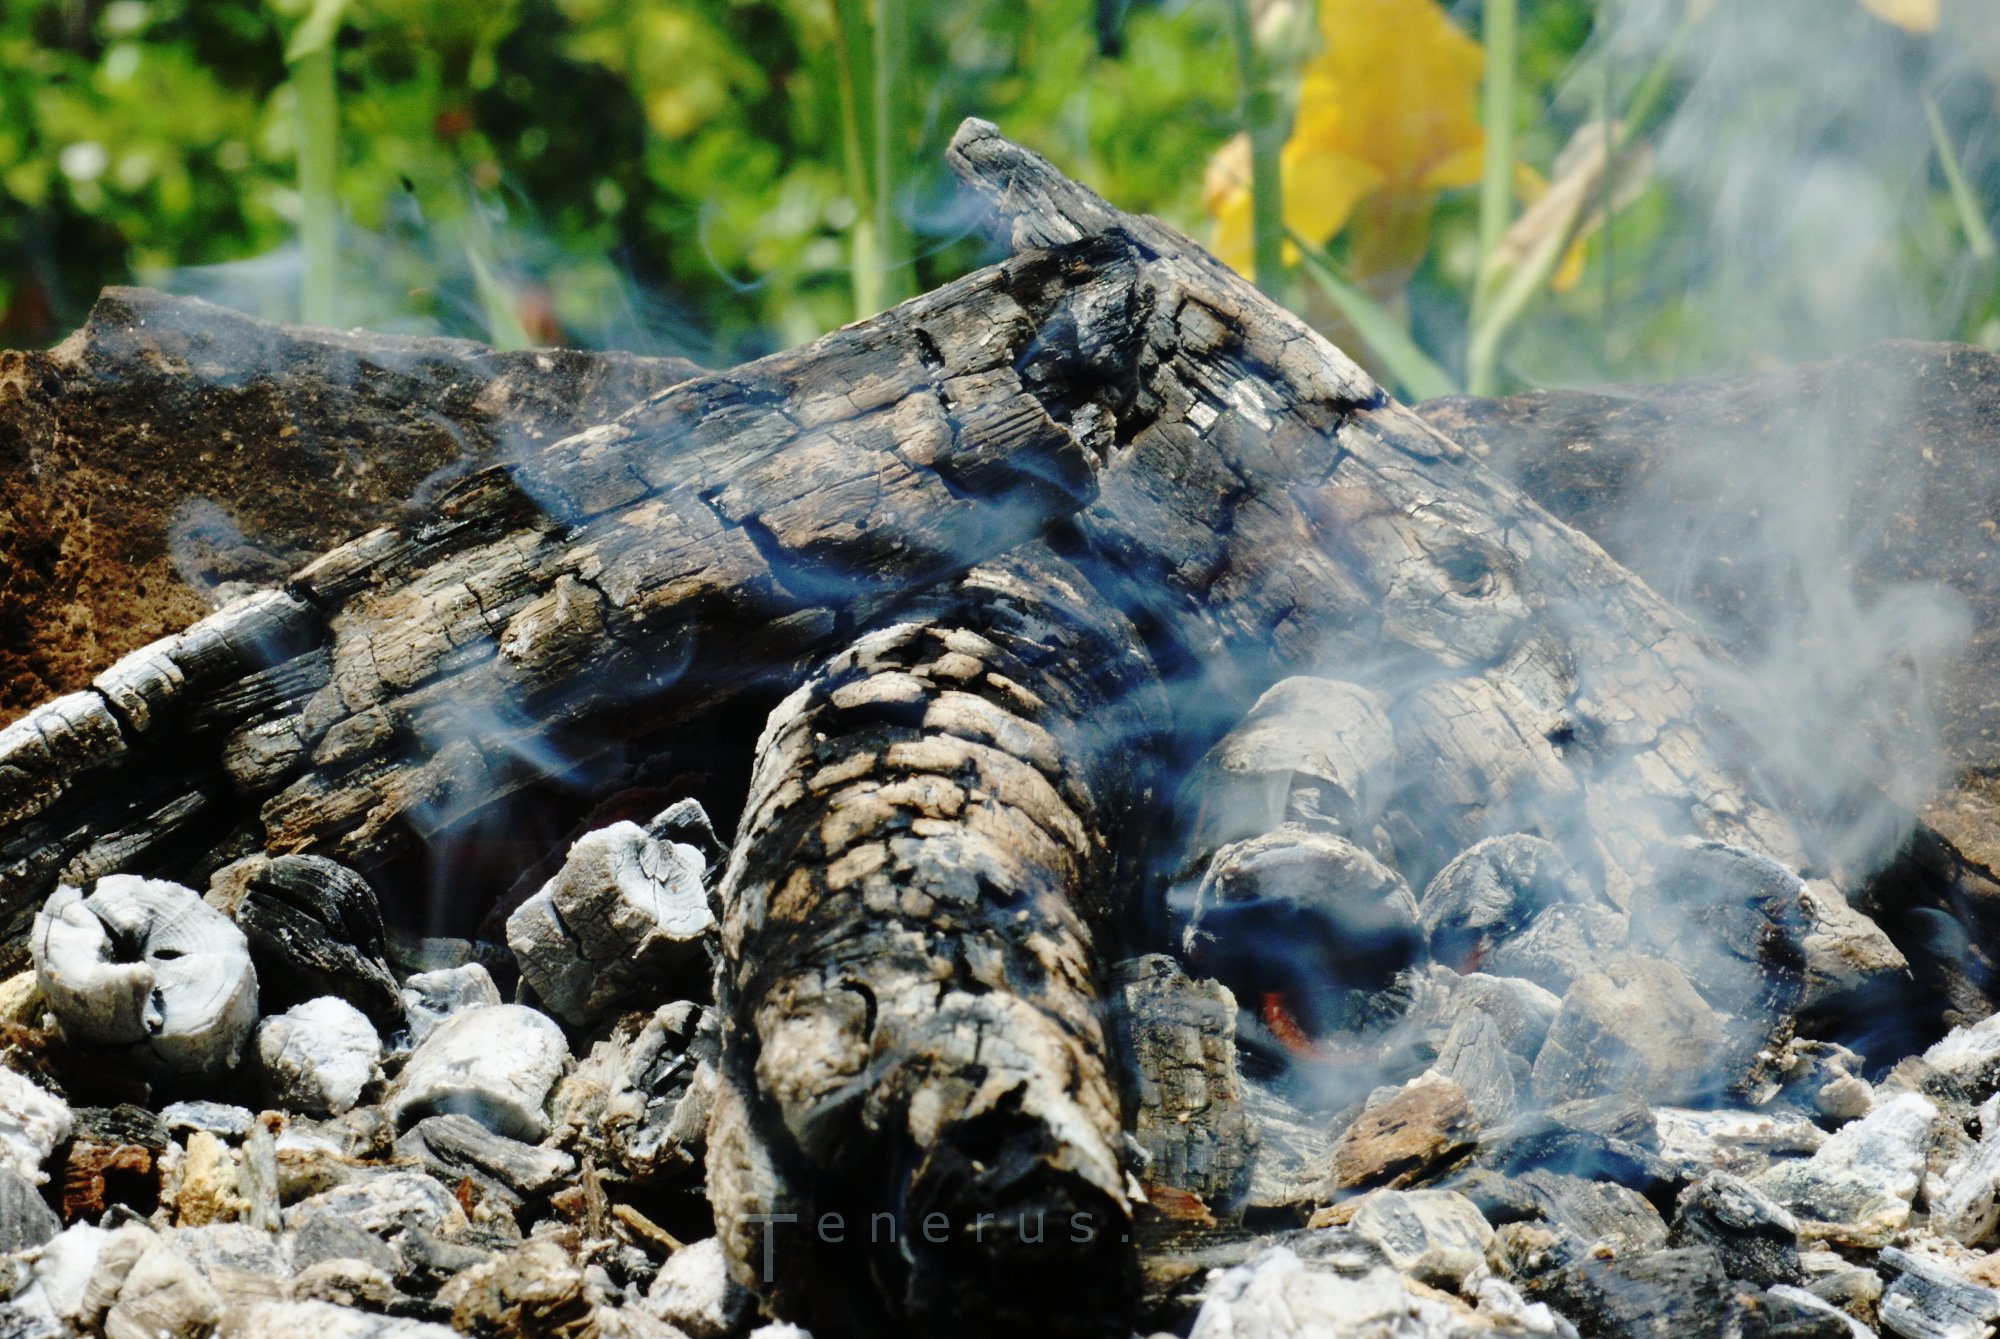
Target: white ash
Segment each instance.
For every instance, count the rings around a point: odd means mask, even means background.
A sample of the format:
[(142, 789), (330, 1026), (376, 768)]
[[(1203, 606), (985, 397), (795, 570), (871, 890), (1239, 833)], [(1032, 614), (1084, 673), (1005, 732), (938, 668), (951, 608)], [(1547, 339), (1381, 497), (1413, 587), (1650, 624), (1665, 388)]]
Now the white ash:
[(104, 1320), (104, 1339), (199, 1339), (210, 1334), (222, 1316), (222, 1300), (210, 1284), (166, 1238), (155, 1238), (129, 1270)]
[(508, 1137), (536, 1143), (547, 1133), (549, 1094), (569, 1062), (568, 1045), (559, 1027), (546, 1015), (521, 1005), (492, 1005), (460, 1011), (441, 1022), (412, 1053), (389, 1092), (386, 1105), (390, 1117), (404, 1127), (427, 1115), (461, 1113)]
[(502, 1003), (502, 997), (487, 968), (475, 961), (460, 966), (413, 974), (404, 980), (401, 991), (410, 1045), (420, 1044), (444, 1019), (467, 1009)]
[(37, 1186), (48, 1181), (43, 1166), (56, 1146), (70, 1135), (74, 1119), (68, 1104), (15, 1070), (0, 1065), (0, 1165), (8, 1166)]
[(162, 1123), (169, 1132), (200, 1130), (229, 1139), (238, 1139), (247, 1134), (255, 1118), (253, 1113), (245, 1107), (210, 1101), (181, 1101), (164, 1106), (159, 1113)]
[(1722, 1171), (1748, 1177), (1766, 1169), (1779, 1157), (1814, 1154), (1825, 1144), (1829, 1134), (1804, 1116), (1780, 1110), (1702, 1109), (1661, 1106), (1652, 1108), (1660, 1156), (1694, 1179), (1710, 1171)]
[(1469, 1198), (1445, 1189), (1408, 1191), (1377, 1191), (1362, 1198), (1347, 1225), (1356, 1235), (1376, 1246), (1391, 1266), (1427, 1283), (1458, 1289), (1484, 1268), (1485, 1251), (1493, 1236), (1492, 1228)]
[(1975, 1284), (1959, 1275), (1948, 1263), (1934, 1256), (1890, 1247), (1882, 1251), (1882, 1263), (1897, 1274), (1881, 1298), (1879, 1310), (1883, 1329), (1907, 1339), (1987, 1339), (2000, 1317), (2000, 1291)]
[(257, 1029), (255, 1040), (265, 1101), (283, 1109), (316, 1116), (336, 1116), (355, 1108), (365, 1090), (380, 1078), (381, 1042), (373, 1026), (359, 1008), (336, 996), (323, 996), (262, 1020)]
[(183, 1256), (204, 1276), (224, 1302), (226, 1316), (236, 1309), (269, 1301), (283, 1300), (295, 1271), (290, 1234), (256, 1230), (241, 1222), (219, 1222), (173, 1229), (169, 1235)]
[(399, 1317), (381, 1315), (319, 1301), (274, 1301), (231, 1311), (216, 1332), (215, 1339), (264, 1339), (284, 1335), (310, 1336), (314, 1339), (458, 1339), (458, 1334), (448, 1326)]
[(635, 823), (621, 822), (585, 834), (572, 845), (562, 869), (508, 918), (506, 936), (521, 965), (523, 977), (550, 1013), (576, 1026), (585, 1025), (621, 1001), (660, 989), (692, 966), (705, 964), (704, 945), (718, 927), (702, 882), (708, 860), (694, 846), (657, 840)]
[(1992, 1093), (2000, 1084), (2000, 1014), (1994, 1014), (1978, 1022), (1957, 1027), (1923, 1053), (1922, 1060), (1938, 1077), (1946, 1080), (1977, 1101)]
[(79, 1046), (111, 1049), (134, 1060), (151, 1078), (181, 1084), (214, 1082), (236, 1067), (256, 1020), (257, 984), (245, 936), (231, 921), (180, 884), (112, 874), (99, 880), (89, 895), (64, 884), (35, 916), (30, 941), (39, 986), (66, 1040)]
[(1925, 1166), (1938, 1111), (1930, 1099), (1908, 1092), (1876, 1108), (1871, 1114), (1836, 1131), (1809, 1159), (1777, 1165), (1750, 1179), (1751, 1184), (1799, 1217), (1803, 1237), (1864, 1247), (1885, 1245), (1907, 1224)]
[(1211, 1276), (1190, 1339), (1369, 1339), (1390, 1335), (1427, 1339), (1497, 1328), (1460, 1301), (1411, 1282), (1390, 1268), (1378, 1267), (1356, 1279), (1313, 1267), (1282, 1245), (1266, 1251), (1252, 1261)]
[(730, 1278), (720, 1238), (710, 1237), (686, 1246), (669, 1257), (648, 1289), (647, 1309), (658, 1318), (686, 1332), (690, 1339), (722, 1339), (737, 1332), (754, 1312), (756, 1306), (750, 1294)]
[(1931, 1209), (1930, 1226), (1936, 1231), (1970, 1247), (1986, 1243), (2000, 1224), (2000, 1133), (1988, 1126), (1979, 1142), (1927, 1178), (1925, 1198)]

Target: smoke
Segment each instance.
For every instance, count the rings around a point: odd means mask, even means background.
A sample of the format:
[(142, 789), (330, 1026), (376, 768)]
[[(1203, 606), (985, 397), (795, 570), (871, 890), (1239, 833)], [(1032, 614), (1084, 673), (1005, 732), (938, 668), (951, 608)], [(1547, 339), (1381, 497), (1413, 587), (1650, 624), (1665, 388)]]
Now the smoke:
[(1651, 75), (1664, 74), (1668, 114), (1648, 135), (1655, 150), (1654, 177), (1668, 227), (1640, 212), (1629, 218), (1582, 289), (1598, 320), (1569, 318), (1510, 348), (1513, 370), (1527, 384), (1547, 386), (1645, 376), (1680, 376), (1829, 357), (1878, 338), (1954, 338), (1990, 288), (1989, 264), (1973, 253), (1957, 215), (1937, 205), (1943, 177), (1927, 119), (1926, 102), (1938, 105), (1971, 181), (1991, 180), (1997, 135), (1990, 70), (2000, 58), (2000, 32), (1953, 5), (1937, 34), (1911, 35), (1874, 17), (1853, 0), (1606, 0), (1592, 41), (1558, 91), (1557, 117), (1568, 120), (1602, 107), (1622, 117)]
[[(340, 226), (332, 326), (396, 334), (468, 337), (503, 348), (545, 345), (713, 360), (713, 338), (671, 300), (641, 285), (615, 255), (566, 245), (543, 223), (530, 201), (510, 186), (482, 192), (467, 179), (449, 213), (428, 214), (412, 189), (393, 195), (377, 228), (346, 221)], [(304, 263), (298, 245), (288, 244), (253, 258), (140, 275), (147, 285), (277, 321), (297, 321)]]
[[(1846, 0), (1626, 0), (1605, 5), (1597, 34), (1567, 81), (1559, 107), (1629, 92), (1656, 66), (1668, 72), (1671, 112), (1653, 132), (1656, 188), (1674, 225), (1602, 254), (1602, 311), (1546, 323), (1513, 349), (1512, 371), (1533, 386), (1583, 385), (1619, 377), (1641, 359), (1654, 375), (1740, 372), (1848, 354), (1877, 339), (1956, 337), (1991, 288), (1991, 262), (1977, 255), (1957, 214), (1940, 206), (1942, 174), (1925, 104), (1942, 106), (1971, 180), (1991, 179), (1999, 133), (1988, 74), (2000, 52), (1993, 27), (1965, 20), (1929, 36), (1906, 34)], [(1806, 820), (1824, 840), (1826, 865), (1855, 879), (1882, 867), (1908, 832), (1910, 816), (1948, 771), (1932, 696), (1971, 632), (1965, 601), (1940, 583), (1862, 578), (1863, 553), (1891, 528), (1924, 524), (1922, 489), (1899, 475), (1916, 465), (1894, 438), (1922, 405), (1913, 362), (1910, 380), (1876, 374), (1863, 392), (1831, 378), (1796, 377), (1776, 404), (1749, 397), (1739, 418), (1698, 412), (1675, 417), (1594, 536), (1728, 645), (1734, 660), (1713, 666), (1720, 696), (1742, 735), (1740, 758), (1779, 806)]]

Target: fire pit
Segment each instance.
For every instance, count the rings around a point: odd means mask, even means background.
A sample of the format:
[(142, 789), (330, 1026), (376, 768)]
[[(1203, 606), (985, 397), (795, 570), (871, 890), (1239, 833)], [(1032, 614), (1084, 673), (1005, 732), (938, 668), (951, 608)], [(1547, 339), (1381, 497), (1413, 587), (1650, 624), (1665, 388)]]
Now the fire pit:
[[(0, 883), (5, 1333), (479, 1335), (993, 1334), (1396, 1335), (1983, 1335), (2000, 1316), (2000, 1026), (1981, 994), (1977, 872), (1933, 831), (1881, 872), (1908, 827), (1895, 796), (1810, 791), (1784, 766), (1732, 652), (1604, 551), (1378, 387), (1339, 351), (1168, 227), (1118, 211), (979, 121), (964, 124), (950, 159), (1012, 253), (999, 264), (802, 348), (722, 373), (626, 362), (591, 384), (629, 391), (622, 413), (577, 394), (578, 364), (401, 345), (402, 368), (448, 366), (480, 453), (431, 477), (392, 519), (281, 576), (220, 564), (214, 610), (0, 731)], [(420, 405), (428, 381), (361, 375), (311, 412)], [(363, 337), (266, 330), (276, 342), (388, 365)]]

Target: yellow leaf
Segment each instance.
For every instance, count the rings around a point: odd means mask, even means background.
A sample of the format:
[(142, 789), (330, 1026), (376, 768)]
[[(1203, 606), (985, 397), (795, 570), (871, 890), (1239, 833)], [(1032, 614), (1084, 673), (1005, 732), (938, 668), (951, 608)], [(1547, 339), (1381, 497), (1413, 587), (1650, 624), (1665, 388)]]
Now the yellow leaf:
[(1940, 16), (1940, 0), (1859, 0), (1863, 7), (1879, 18), (1913, 33), (1931, 33), (1937, 28)]

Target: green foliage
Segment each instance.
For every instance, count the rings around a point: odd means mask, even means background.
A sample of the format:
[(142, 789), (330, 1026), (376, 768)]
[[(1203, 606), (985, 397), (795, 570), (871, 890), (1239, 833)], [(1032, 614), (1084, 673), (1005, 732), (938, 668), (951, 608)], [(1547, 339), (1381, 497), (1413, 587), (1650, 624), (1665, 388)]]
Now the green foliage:
[[(992, 254), (959, 208), (940, 153), (961, 116), (984, 115), (1119, 203), (1207, 237), (1203, 175), (1248, 108), (1231, 35), (1248, 13), (1262, 38), (1306, 0), (486, 0), (14, 0), (0, 7), (0, 345), (44, 343), (74, 327), (105, 283), (165, 283), (288, 320), (301, 312), (300, 238), (331, 238), (325, 299), (338, 322), (488, 338), (678, 351), (720, 364), (807, 339), (897, 295), (940, 284)], [(1592, 376), (1661, 377), (1816, 353), (1887, 333), (2000, 340), (1990, 229), (2000, 185), (2000, 23), (1968, 30), (1981, 6), (1946, 6), (1948, 32), (1907, 34), (1840, 0), (1519, 0), (1516, 42), (1511, 105), (1514, 160), (1547, 176), (1576, 127), (1656, 100), (1629, 135), (1660, 158), (1651, 185), (1582, 242), (1553, 292), (1544, 283), (1506, 326), (1489, 372), (1503, 384)], [(1481, 257), (1479, 187), (1439, 191), (1388, 284), (1346, 232), (1312, 255), (1290, 295), (1310, 317), (1407, 391), (1463, 380)], [(312, 185), (312, 84), (294, 57), (323, 37), (331, 66), (330, 191)], [(1699, 135), (1720, 146), (1775, 145), (1779, 176), (1745, 180), (1734, 159), (1704, 164)], [(1725, 215), (1764, 189), (1785, 254), (1759, 253), (1756, 215)], [(1483, 0), (1458, 0), (1450, 18), (1480, 38)], [(1487, 173), (1488, 243), (1504, 196)], [(1707, 24), (1677, 50), (1672, 31)], [(1814, 51), (1854, 63), (1834, 74)]]
[[(847, 237), (859, 210), (843, 158), (833, 0), (528, 0), (470, 5), (458, 0), (352, 0), (332, 34), (338, 106), (338, 321), (462, 333), (675, 349), (723, 362), (808, 338), (856, 314)], [(298, 313), (297, 265), (267, 264), (250, 275), (188, 275), (185, 270), (292, 248), (303, 220), (297, 165), (300, 118), (284, 52), (310, 7), (299, 0), (23, 0), (0, 9), (0, 255), (0, 332), (12, 344), (54, 338), (78, 321), (101, 284), (170, 281), (293, 320)], [(1201, 163), (1235, 125), (1223, 13), (1209, 4), (1140, 7), (1127, 18), (1121, 57), (1099, 55), (1090, 0), (912, 6), (904, 86), (889, 89), (898, 124), (885, 148), (895, 189), (886, 206), (912, 235), (888, 294), (939, 283), (987, 255), (955, 204), (940, 152), (960, 116), (989, 115), (1124, 203), (1197, 225)], [(512, 323), (495, 312), (495, 289), (514, 295)]]

